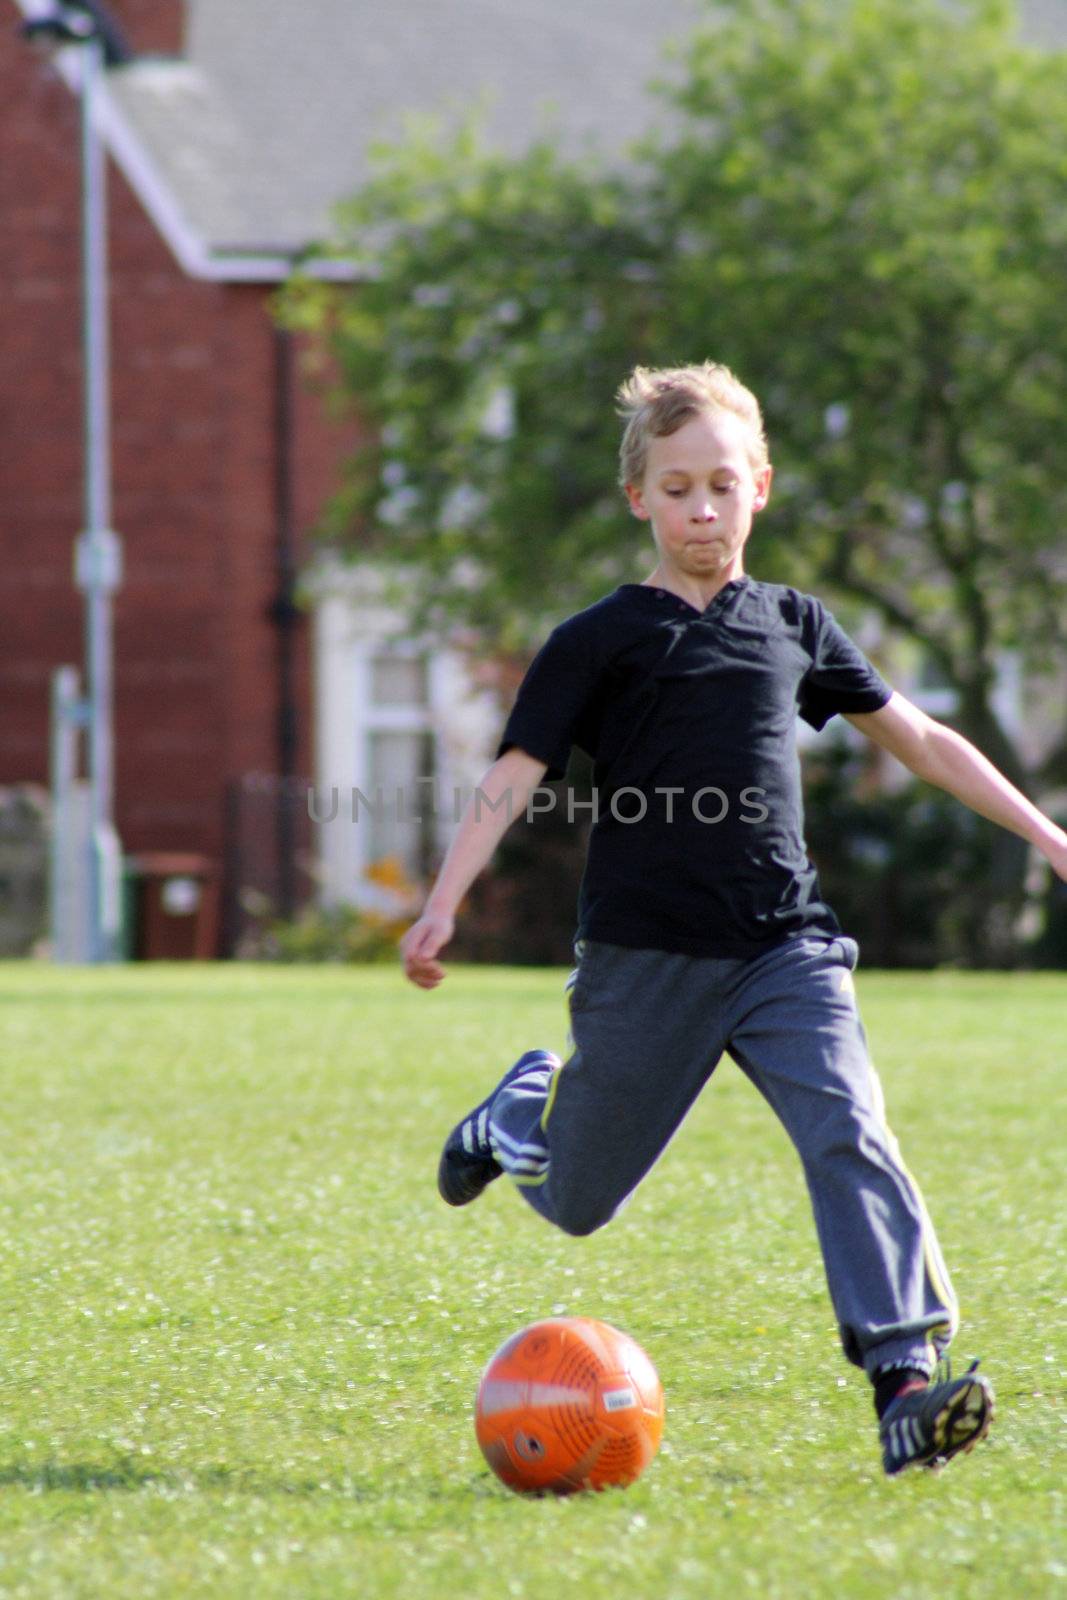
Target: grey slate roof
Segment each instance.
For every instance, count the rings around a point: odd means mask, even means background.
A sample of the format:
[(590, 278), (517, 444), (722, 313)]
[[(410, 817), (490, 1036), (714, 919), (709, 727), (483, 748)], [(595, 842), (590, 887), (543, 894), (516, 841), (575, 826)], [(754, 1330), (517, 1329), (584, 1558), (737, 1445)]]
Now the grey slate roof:
[(1025, 36), (1034, 42), (1053, 47), (1067, 48), (1067, 0), (1017, 0)]
[[(646, 89), (650, 78), (671, 74), (662, 52), (667, 39), (683, 37), (706, 10), (700, 0), (187, 0), (187, 41), (184, 61), (138, 60), (109, 72), (109, 85), (130, 128), (173, 195), (190, 228), (212, 252), (293, 252), (329, 234), (331, 207), (356, 189), (368, 172), (368, 149), (375, 141), (399, 136), (407, 113), (461, 109), (488, 96), (488, 131), (493, 142), (515, 152), (550, 123), (572, 151), (593, 141), (604, 157), (620, 151), (665, 111)], [(1039, 43), (1067, 45), (1067, 0), (1020, 0), (1025, 34)]]
[(128, 122), (178, 196), (191, 225), (214, 249), (296, 250), (329, 232), (331, 206), (355, 190), (368, 173), (368, 149), (376, 140), (397, 138), (411, 112), (463, 110), (487, 97), (487, 130), (494, 144), (516, 152), (547, 124), (557, 128), (571, 149), (583, 148), (591, 137), (608, 156), (647, 128), (656, 109), (646, 83), (666, 71), (661, 49), (668, 36), (685, 34), (701, 14), (700, 0), (407, 0), (188, 0), (187, 58), (181, 63), (140, 60), (112, 70), (108, 80)]

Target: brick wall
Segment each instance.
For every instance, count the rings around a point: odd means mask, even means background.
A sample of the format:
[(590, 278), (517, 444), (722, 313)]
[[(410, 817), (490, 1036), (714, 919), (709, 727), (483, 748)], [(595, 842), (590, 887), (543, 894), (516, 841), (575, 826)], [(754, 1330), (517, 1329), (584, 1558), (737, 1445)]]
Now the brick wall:
[[(109, 168), (114, 520), (124, 546), (126, 577), (115, 603), (116, 812), (125, 849), (222, 851), (225, 785), (245, 772), (276, 772), (276, 630), (268, 614), (276, 589), (274, 332), (265, 287), (198, 282), (185, 277), (115, 166)], [(82, 661), (82, 600), (71, 584), (72, 546), (83, 519), (77, 105), (66, 88), (10, 28), (0, 28), (0, 219), (4, 240), (0, 273), (0, 783), (47, 778), (49, 680), (55, 665)], [(304, 394), (297, 402), (295, 431), (297, 527), (307, 529), (333, 482), (346, 436), (323, 422), (316, 403)], [(181, 8), (127, 0), (112, 7), (140, 48), (165, 48)], [(309, 772), (310, 699), (307, 624), (296, 632), (297, 769)]]
[(108, 9), (121, 27), (128, 43), (136, 54), (180, 55), (183, 49), (185, 21), (185, 0), (107, 0)]
[(76, 109), (67, 91), (16, 35), (14, 10), (6, 6), (0, 37), (0, 218), (6, 247), (0, 254), (0, 737), (0, 781), (45, 778), (48, 682), (52, 665), (80, 658), (81, 610), (71, 584), (71, 543), (81, 521), (79, 309), (78, 305)]

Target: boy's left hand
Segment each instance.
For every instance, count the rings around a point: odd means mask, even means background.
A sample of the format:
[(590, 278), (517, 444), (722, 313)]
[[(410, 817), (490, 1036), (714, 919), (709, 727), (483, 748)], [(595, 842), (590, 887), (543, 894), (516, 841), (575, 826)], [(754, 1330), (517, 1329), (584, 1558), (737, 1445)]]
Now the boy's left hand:
[(454, 921), (452, 917), (426, 910), (400, 940), (400, 952), (407, 978), (420, 988), (429, 989), (437, 986), (445, 976), (444, 967), (435, 959), (438, 953), (451, 939), (454, 929)]

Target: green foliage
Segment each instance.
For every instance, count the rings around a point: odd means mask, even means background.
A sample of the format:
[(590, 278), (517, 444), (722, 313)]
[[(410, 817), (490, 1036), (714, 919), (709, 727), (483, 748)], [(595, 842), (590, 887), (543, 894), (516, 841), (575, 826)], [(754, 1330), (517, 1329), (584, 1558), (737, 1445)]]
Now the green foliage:
[(274, 919), (250, 941), (242, 953), (246, 958), (285, 963), (361, 963), (396, 960), (399, 935), (407, 923), (386, 918), (353, 905), (326, 907), (310, 905), (291, 920)]
[(1004, 943), (1009, 947), (1001, 963), (1013, 964), (1024, 957), (1019, 940), (1003, 939), (1002, 906), (988, 888), (997, 829), (942, 792), (913, 780), (901, 789), (864, 793), (862, 765), (852, 748), (839, 741), (805, 763), (805, 836), (818, 870), (822, 890), (845, 930), (859, 941), (864, 960), (873, 966), (918, 968), (989, 964), (991, 948)]
[(1054, 417), (1067, 369), (1067, 339), (1057, 289), (1067, 243), (1067, 57), (1026, 50), (1015, 42), (1009, 8), (908, 0), (734, 0), (724, 27), (710, 27), (686, 56), (691, 75), (677, 99), (686, 119), (682, 136), (651, 148), (666, 212), (678, 225), (664, 268), (666, 292), (684, 330), (729, 307), (729, 356), (764, 395), (779, 474), (778, 506), (769, 523), (818, 577), (876, 605), (888, 620), (920, 640), (972, 709), (987, 701), (999, 651), (1010, 646), (1039, 668), (1063, 659), (1067, 638), (1060, 545), (1067, 491)]
[[(838, 604), (874, 609), (892, 630), (909, 638), (957, 696), (956, 724), (1018, 785), (1042, 798), (1067, 775), (1067, 708), (1050, 693), (1045, 751), (1037, 763), (1003, 724), (993, 695), (1005, 651), (1053, 684), (1067, 675), (1067, 483), (1058, 417), (1067, 388), (1067, 323), (1061, 308), (1067, 253), (1067, 55), (1022, 46), (1011, 4), (982, 0), (721, 0), (677, 51), (681, 79), (663, 90), (664, 125), (612, 171), (567, 163), (545, 143), (515, 159), (484, 149), (470, 126), (451, 138), (425, 126), (402, 148), (380, 152), (378, 177), (344, 211), (342, 249), (364, 269), (360, 282), (340, 287), (298, 277), (283, 298), (283, 315), (316, 335), (339, 361), (343, 393), (370, 425), (370, 437), (326, 523), (334, 548), (379, 562), (416, 626), (465, 629), (509, 650), (536, 644), (560, 615), (647, 571), (651, 555), (614, 484), (618, 436), (611, 396), (634, 362), (657, 365), (711, 357), (730, 364), (763, 399), (777, 477), (770, 505), (758, 520), (746, 561), (755, 576), (816, 589)], [(982, 925), (1010, 927), (1022, 904), (1024, 856), (1007, 835), (992, 847), (990, 905)], [(1003, 959), (1003, 937), (985, 955)]]
[(471, 125), (443, 144), (439, 130), (417, 132), (408, 146), (383, 154), (381, 175), (344, 210), (345, 249), (369, 274), (350, 290), (305, 280), (292, 285), (284, 306), (292, 323), (324, 333), (341, 364), (345, 391), (376, 431), (353, 463), (348, 486), (330, 512), (326, 534), (342, 545), (359, 529), (358, 552), (400, 567), (405, 601), (423, 625), (455, 618), (508, 647), (534, 638), (560, 592), (591, 601), (623, 573), (633, 575), (634, 550), (617, 539), (617, 505), (611, 482), (616, 429), (610, 401), (619, 376), (641, 349), (640, 330), (652, 320), (655, 298), (654, 245), (633, 212), (628, 185), (618, 177), (591, 177), (541, 144), (515, 161), (482, 149)]
[[(1065, 1563), (1057, 1409), (1063, 1362), (1053, 1334), (1062, 1295), (1062, 1136), (1049, 1110), (1062, 1078), (1062, 978), (858, 974), (858, 991), (893, 1122), (937, 1225), (965, 1309), (958, 1359), (980, 1355), (999, 1392), (992, 1439), (940, 1475), (882, 1479), (868, 1385), (840, 1356), (801, 1171), (770, 1110), (726, 1061), (677, 1139), (616, 1222), (587, 1240), (568, 1239), (541, 1223), (501, 1181), (466, 1213), (440, 1204), (432, 1181), (442, 1135), (507, 1062), (532, 1043), (563, 1049), (562, 972), (455, 970), (432, 996), (405, 987), (396, 969), (272, 969), (231, 964), (76, 971), (14, 963), (0, 971), (6, 1150), (0, 1176), (4, 1399), (0, 1420), (0, 1591), (16, 1600), (411, 1600), (585, 1597), (589, 1600), (703, 1600), (723, 1594), (811, 1600), (926, 1600), (932, 1591), (979, 1600), (1053, 1595)], [(508, 1332), (553, 1311), (602, 1316), (633, 1333), (657, 1362), (668, 1398), (664, 1450), (628, 1492), (525, 1504), (495, 1483), (475, 1446), (470, 1410), (482, 1365)]]
[(1057, 414), (1067, 383), (1067, 327), (1060, 305), (1067, 234), (1067, 58), (1017, 44), (1011, 7), (985, 0), (727, 0), (679, 50), (684, 82), (667, 92), (665, 128), (614, 174), (567, 164), (545, 144), (514, 160), (483, 149), (469, 127), (449, 142), (433, 128), (381, 156), (378, 178), (345, 210), (343, 247), (367, 272), (355, 286), (295, 281), (284, 314), (328, 343), (342, 365), (344, 390), (375, 430), (328, 522), (333, 541), (386, 562), (424, 624), (458, 619), (507, 644), (537, 641), (548, 620), (640, 572), (648, 554), (613, 485), (618, 434), (610, 397), (631, 365), (713, 357), (731, 363), (764, 399), (777, 471), (776, 493), (750, 548), (755, 574), (854, 595), (921, 643), (961, 694), (964, 725), (996, 740), (990, 695), (998, 652), (1009, 646), (1050, 671), (1067, 653), (1061, 540), (1067, 505)]

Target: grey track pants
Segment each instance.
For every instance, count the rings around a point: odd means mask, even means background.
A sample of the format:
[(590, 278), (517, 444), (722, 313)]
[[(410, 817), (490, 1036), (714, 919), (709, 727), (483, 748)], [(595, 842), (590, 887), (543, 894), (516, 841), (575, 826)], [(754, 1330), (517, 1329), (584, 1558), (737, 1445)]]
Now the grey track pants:
[(819, 936), (791, 939), (750, 960), (706, 958), (585, 941), (569, 992), (574, 1052), (560, 1071), (531, 1071), (504, 1089), (491, 1104), (490, 1126), (498, 1159), (530, 1204), (546, 1219), (572, 1234), (588, 1234), (608, 1221), (660, 1156), (726, 1051), (779, 1116), (801, 1157), (845, 1355), (869, 1373), (904, 1364), (928, 1372), (956, 1330), (957, 1312), (950, 1281), (922, 1199), (885, 1121), (882, 1096), (855, 1001), (852, 974), (859, 950), (852, 939)]

